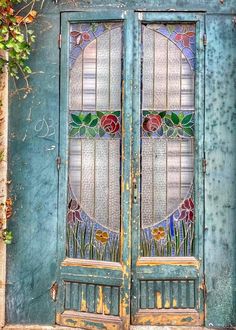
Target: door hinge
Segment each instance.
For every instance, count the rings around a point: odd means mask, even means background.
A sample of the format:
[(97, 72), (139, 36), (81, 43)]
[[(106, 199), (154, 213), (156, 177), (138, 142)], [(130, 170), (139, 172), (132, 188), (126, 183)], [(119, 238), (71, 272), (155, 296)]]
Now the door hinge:
[(207, 46), (207, 35), (205, 32), (203, 35), (203, 45), (206, 46)]
[(61, 158), (59, 155), (56, 159), (56, 161), (58, 172), (60, 170), (61, 162)]
[(203, 158), (202, 161), (202, 171), (205, 175), (206, 171), (207, 162), (205, 158)]
[(58, 48), (61, 49), (62, 43), (62, 36), (60, 33), (58, 36)]
[(136, 178), (134, 178), (133, 181), (133, 203), (136, 204), (138, 203), (138, 190)]
[(50, 290), (50, 295), (53, 301), (56, 301), (58, 290), (58, 283), (56, 282), (54, 282), (51, 287)]

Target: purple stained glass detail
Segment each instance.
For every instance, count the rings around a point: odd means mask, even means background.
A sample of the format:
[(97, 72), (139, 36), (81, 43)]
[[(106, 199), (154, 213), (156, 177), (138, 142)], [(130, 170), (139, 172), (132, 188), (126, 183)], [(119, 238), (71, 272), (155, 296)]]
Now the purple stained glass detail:
[(105, 32), (116, 28), (121, 26), (123, 24), (119, 22), (115, 23), (97, 23), (93, 22), (95, 23), (77, 24), (71, 24), (70, 39), (70, 53), (69, 57), (70, 67), (71, 69), (76, 60), (80, 55), (85, 48), (94, 40)]
[(195, 69), (195, 62), (196, 46), (195, 29), (195, 25), (193, 24), (185, 24), (181, 23), (183, 24), (147, 24), (147, 28), (154, 30), (159, 33), (166, 37), (170, 40), (182, 51), (190, 65), (193, 70)]
[(166, 218), (151, 226), (143, 228), (141, 231), (141, 255), (144, 257), (167, 256), (192, 256), (194, 253), (194, 211), (193, 192), (193, 188), (191, 187), (190, 191), (179, 207)]
[(103, 226), (98, 223), (93, 219), (82, 209), (77, 201), (73, 196), (69, 196), (67, 216), (67, 244), (66, 251), (67, 257), (74, 258), (90, 259), (112, 261), (119, 262), (120, 254), (120, 235), (116, 232), (109, 229)]

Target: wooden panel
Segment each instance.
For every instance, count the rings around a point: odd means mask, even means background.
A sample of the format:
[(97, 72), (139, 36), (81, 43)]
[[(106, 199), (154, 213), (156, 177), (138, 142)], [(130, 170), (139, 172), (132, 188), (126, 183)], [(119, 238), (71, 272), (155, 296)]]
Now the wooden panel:
[(159, 310), (174, 308), (183, 309), (192, 308), (196, 308), (195, 302), (196, 298), (195, 281), (191, 280), (166, 280), (162, 281), (140, 281), (140, 309), (149, 309), (151, 314), (151, 309), (161, 309)]
[(79, 312), (84, 312), (101, 314), (119, 316), (119, 303), (120, 289), (119, 287), (88, 284), (83, 283), (71, 282), (65, 282), (65, 303), (64, 301), (65, 310), (73, 310)]
[(177, 325), (181, 326), (198, 325), (202, 325), (203, 323), (203, 315), (198, 313), (198, 312), (193, 309), (179, 310), (167, 310), (163, 309), (165, 310), (152, 310), (152, 313), (150, 313), (150, 310), (143, 310), (137, 313), (133, 318), (133, 324), (145, 325), (148, 322), (149, 325)]
[(72, 311), (67, 311), (62, 314), (58, 314), (56, 322), (59, 324), (76, 328), (79, 327), (79, 328), (95, 330), (99, 329), (110, 330), (119, 330), (123, 329), (121, 320), (119, 317), (104, 315), (100, 315), (85, 313), (80, 313)]

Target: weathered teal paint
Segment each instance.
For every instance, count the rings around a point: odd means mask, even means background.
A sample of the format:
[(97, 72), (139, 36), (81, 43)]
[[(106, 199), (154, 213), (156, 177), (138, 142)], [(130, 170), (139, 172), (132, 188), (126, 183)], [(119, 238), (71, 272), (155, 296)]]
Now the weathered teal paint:
[(56, 241), (57, 231), (57, 169), (55, 163), (58, 152), (59, 80), (59, 73), (57, 43), (56, 32), (59, 25), (58, 15), (49, 11), (50, 19), (44, 16), (35, 26), (37, 33), (37, 42), (35, 46), (36, 58), (31, 62), (33, 71), (38, 72), (29, 79), (32, 87), (32, 92), (28, 98), (19, 100), (18, 96), (10, 97), (9, 122), (9, 169), (8, 176), (12, 183), (9, 188), (9, 195), (14, 199), (14, 214), (9, 225), (14, 234), (13, 244), (8, 248), (7, 277), (7, 321), (13, 323), (41, 323), (46, 324), (54, 323), (55, 313), (54, 303), (50, 297), (50, 287), (56, 279), (57, 255)]
[[(198, 130), (199, 138), (205, 133), (205, 153), (207, 161), (207, 171), (205, 179), (205, 219), (205, 223), (204, 252), (207, 293), (206, 306), (206, 325), (223, 326), (236, 325), (236, 294), (235, 290), (236, 248), (235, 237), (236, 227), (235, 223), (236, 211), (235, 207), (236, 183), (235, 135), (236, 101), (234, 81), (236, 74), (235, 70), (236, 50), (235, 35), (236, 29), (232, 21), (236, 11), (235, 0), (225, 0), (223, 4), (219, 1), (198, 0), (172, 0), (168, 1), (154, 0), (106, 1), (102, 0), (78, 1), (75, 7), (71, 1), (59, 0), (59, 5), (55, 5), (52, 1), (45, 1), (43, 12), (34, 26), (37, 36), (35, 47), (36, 56), (31, 57), (30, 65), (35, 72), (44, 72), (33, 75), (29, 81), (34, 90), (26, 99), (18, 100), (17, 95), (11, 98), (9, 121), (9, 178), (12, 182), (9, 193), (14, 199), (14, 214), (8, 224), (15, 234), (14, 243), (8, 249), (7, 300), (7, 323), (54, 324), (56, 307), (50, 296), (50, 287), (59, 275), (56, 268), (63, 256), (61, 244), (64, 227), (61, 220), (65, 210), (64, 200), (66, 189), (65, 179), (60, 181), (61, 188), (59, 197), (57, 196), (58, 180), (56, 161), (59, 145), (58, 125), (59, 121), (59, 51), (57, 47), (57, 37), (60, 30), (60, 11), (90, 11), (98, 15), (112, 15), (113, 11), (119, 12), (127, 10), (147, 10), (160, 12), (169, 10), (198, 12), (205, 13), (207, 38), (206, 54), (205, 101), (206, 106), (205, 119), (205, 131)], [(40, 131), (40, 124), (50, 124), (53, 118), (52, 130), (45, 136), (45, 125)], [(62, 158), (61, 177), (66, 178), (66, 160)], [(60, 152), (63, 157), (67, 151), (67, 145), (60, 145)], [(199, 190), (198, 200), (201, 205), (204, 192)], [(203, 238), (199, 235), (200, 256), (203, 245)], [(138, 88), (138, 76), (134, 75), (134, 87)], [(127, 31), (127, 38), (132, 38), (131, 25)], [(126, 123), (126, 129), (132, 125), (128, 116)], [(202, 95), (204, 86), (200, 85), (198, 94)], [(138, 24), (136, 20), (134, 29), (137, 36)], [(138, 106), (138, 100), (134, 97), (134, 108)], [(198, 163), (197, 171), (201, 172), (201, 163)], [(199, 216), (204, 217), (201, 206)], [(125, 228), (127, 235), (130, 235), (129, 228)], [(65, 115), (61, 111), (61, 123)], [(135, 52), (135, 60), (138, 61), (138, 54)], [(61, 76), (61, 82), (68, 78)], [(127, 276), (126, 289), (129, 288)], [(138, 256), (135, 250), (133, 257)], [(125, 260), (130, 259), (127, 253)], [(126, 156), (130, 157), (128, 149)], [(138, 211), (133, 208), (133, 214)], [(57, 232), (59, 235), (57, 247)], [(136, 302), (132, 306), (134, 311)], [(200, 106), (204, 109), (202, 102)]]
[(235, 147), (236, 135), (236, 92), (235, 88), (236, 72), (236, 27), (233, 23), (233, 15), (209, 15), (206, 22), (208, 34), (208, 40), (206, 62), (206, 151), (207, 166), (206, 181), (206, 201), (205, 206), (206, 210), (205, 261), (205, 266), (207, 289), (207, 314), (206, 325), (230, 326), (236, 324), (236, 308), (235, 303), (236, 291), (236, 279), (235, 275), (236, 267), (236, 165), (236, 151)]

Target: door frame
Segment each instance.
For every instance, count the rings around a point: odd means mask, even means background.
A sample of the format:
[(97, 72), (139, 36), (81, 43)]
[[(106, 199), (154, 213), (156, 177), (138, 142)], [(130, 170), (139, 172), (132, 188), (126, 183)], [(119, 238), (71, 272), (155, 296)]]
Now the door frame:
[[(121, 11), (98, 11), (96, 12), (67, 12), (61, 13), (61, 27), (62, 39), (60, 77), (60, 122), (59, 155), (61, 162), (58, 184), (59, 189), (58, 200), (58, 265), (57, 276), (59, 284), (59, 291), (57, 303), (57, 323), (65, 325), (72, 325), (67, 323), (70, 314), (62, 315), (64, 309), (63, 302), (65, 298), (64, 285), (66, 280), (78, 279), (83, 278), (75, 270), (75, 266), (81, 268), (85, 277), (87, 268), (94, 269), (96, 265), (89, 265), (86, 261), (71, 262), (65, 258), (65, 221), (67, 194), (68, 161), (68, 139), (63, 138), (68, 136), (68, 100), (69, 72), (68, 53), (69, 49), (68, 28), (70, 23), (81, 21), (124, 21), (124, 42), (125, 52), (124, 69), (125, 75), (122, 86), (123, 93), (122, 122), (122, 158), (123, 162), (122, 169), (121, 196), (122, 201), (121, 230), (121, 262), (108, 265), (97, 273), (100, 279), (113, 269), (115, 275), (121, 286), (121, 305), (120, 316), (124, 329), (129, 329), (131, 315), (131, 324), (149, 324), (153, 325), (164, 324), (160, 319), (160, 315), (155, 314), (151, 321), (145, 321), (144, 316), (138, 312), (138, 299), (130, 299), (139, 296), (137, 269), (137, 262), (139, 258), (139, 250), (135, 242), (139, 241), (140, 231), (139, 227), (140, 217), (139, 196), (135, 197), (133, 187), (140, 192), (140, 167), (139, 163), (140, 155), (139, 150), (140, 133), (138, 128), (140, 124), (140, 56), (139, 47), (141, 35), (139, 26), (141, 21), (156, 22), (196, 22), (197, 48), (196, 52), (197, 60), (195, 86), (195, 103), (196, 107), (195, 124), (195, 137), (196, 141), (195, 160), (195, 206), (197, 220), (196, 233), (198, 240), (195, 251), (197, 257), (171, 258), (171, 261), (163, 257), (156, 258), (154, 264), (143, 263), (139, 269), (139, 273), (151, 266), (153, 272), (164, 275), (176, 272), (176, 276), (181, 278), (188, 275), (192, 278), (198, 278), (199, 311), (188, 324), (202, 324), (204, 319), (204, 299), (203, 295), (204, 281), (203, 239), (204, 217), (204, 177), (202, 169), (202, 161), (204, 157), (204, 63), (205, 54), (203, 42), (204, 28), (204, 15), (191, 13), (147, 12)], [(76, 326), (87, 326), (80, 316), (76, 316)], [(182, 321), (185, 315), (181, 312), (176, 324), (184, 325)], [(191, 313), (186, 316), (191, 318)], [(96, 322), (93, 318), (90, 322)]]

